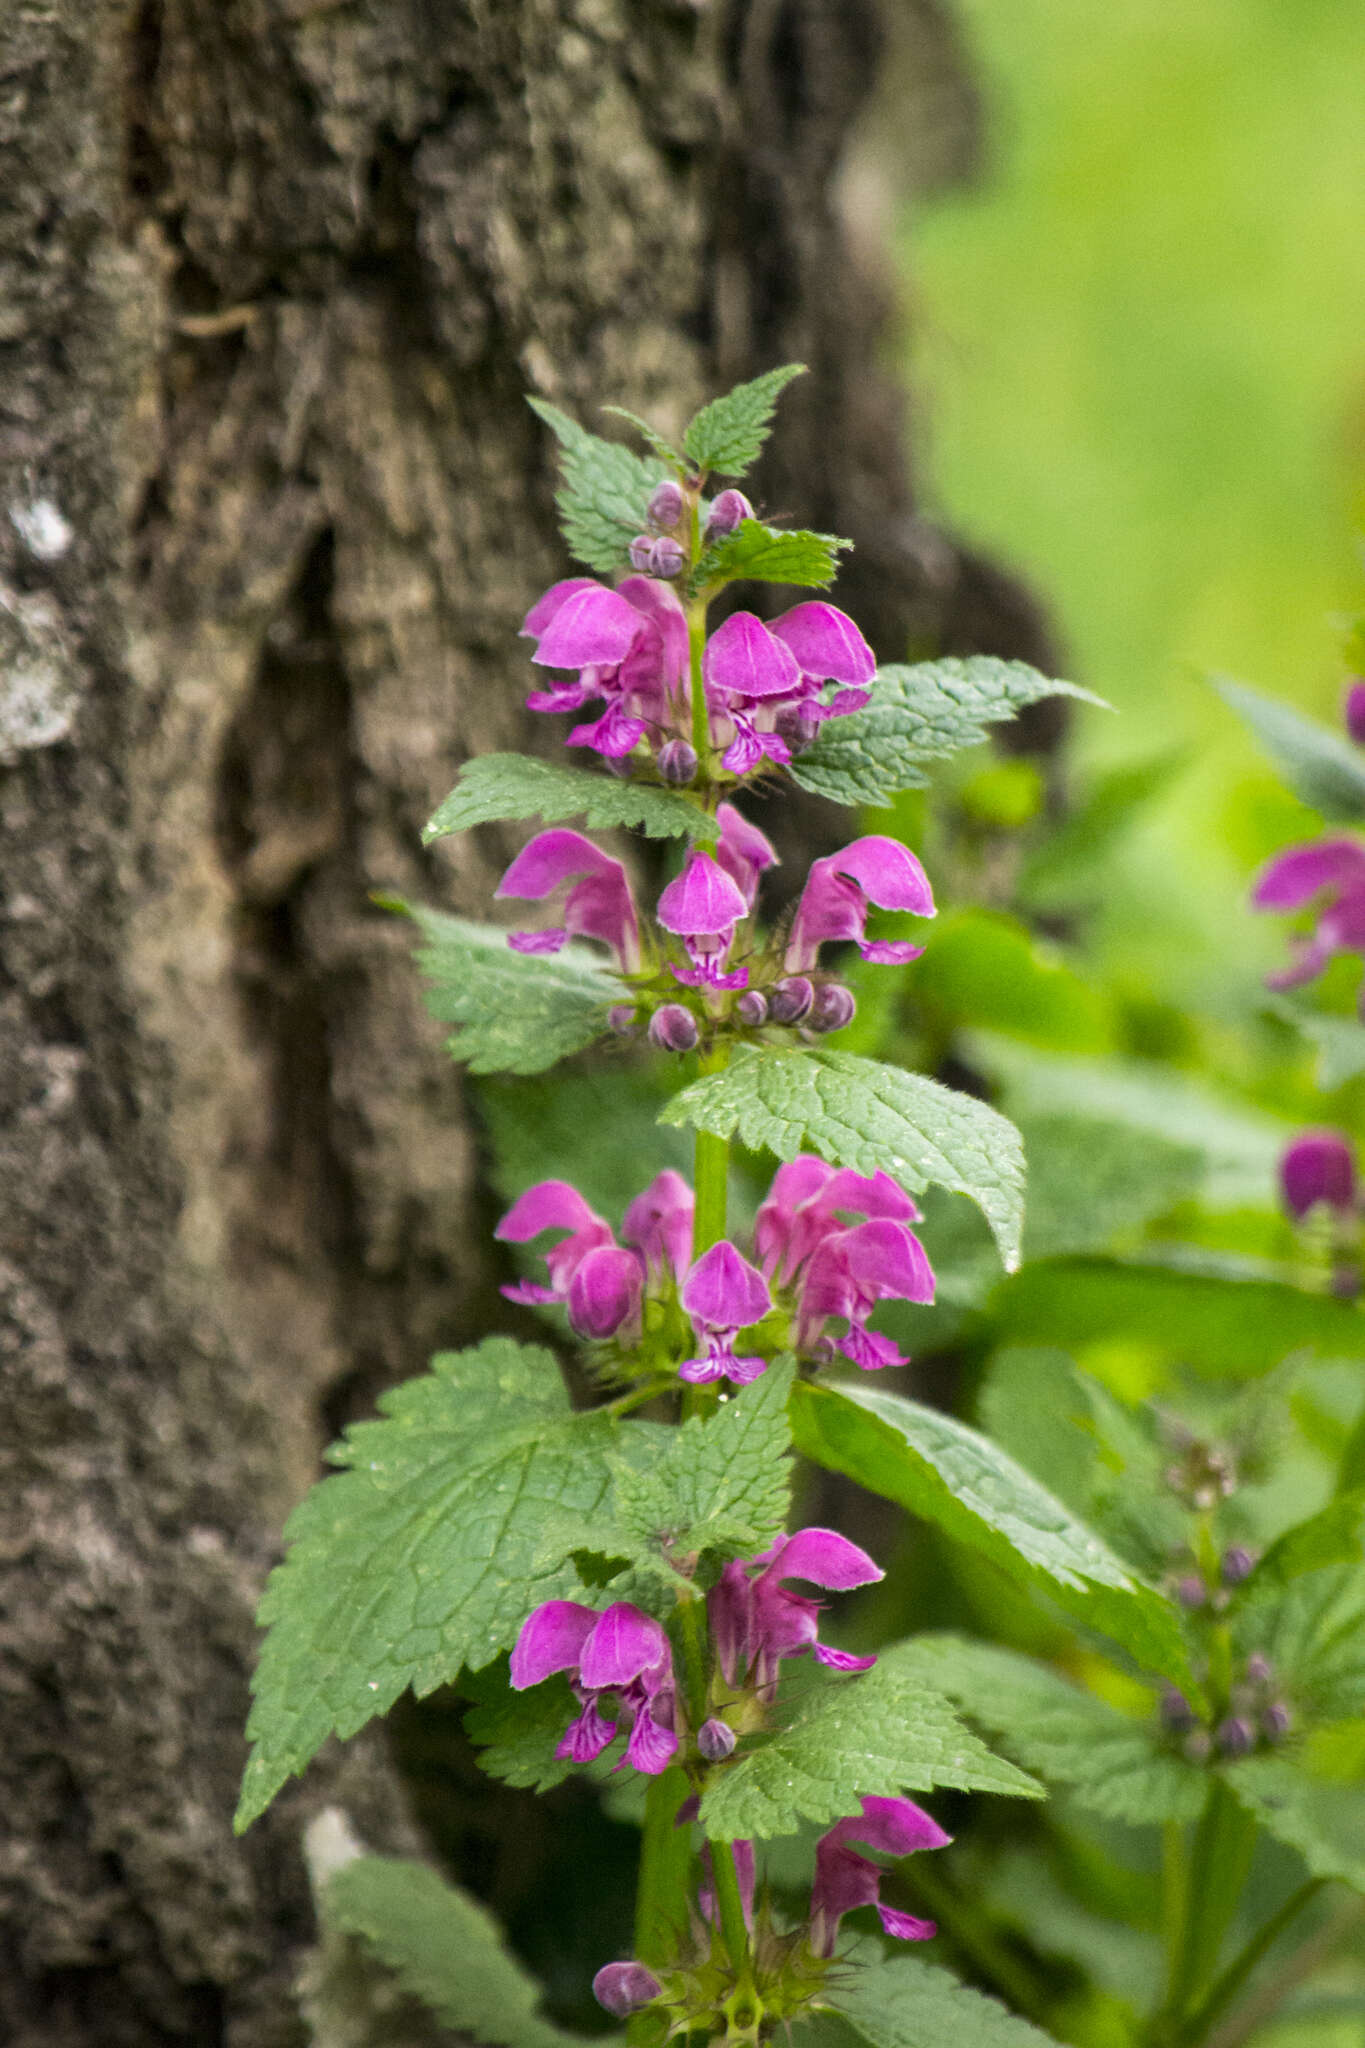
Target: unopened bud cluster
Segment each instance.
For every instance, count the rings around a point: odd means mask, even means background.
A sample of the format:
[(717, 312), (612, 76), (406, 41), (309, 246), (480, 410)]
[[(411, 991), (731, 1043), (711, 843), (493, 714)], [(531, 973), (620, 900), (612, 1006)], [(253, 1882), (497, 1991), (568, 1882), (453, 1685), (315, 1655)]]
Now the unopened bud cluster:
[(1160, 1711), (1161, 1727), (1188, 1761), (1201, 1764), (1215, 1758), (1236, 1759), (1283, 1742), (1294, 1730), (1294, 1713), (1277, 1682), (1271, 1662), (1260, 1652), (1249, 1655), (1235, 1676), (1226, 1696), (1210, 1720), (1202, 1720), (1184, 1694), (1172, 1687), (1161, 1696)]

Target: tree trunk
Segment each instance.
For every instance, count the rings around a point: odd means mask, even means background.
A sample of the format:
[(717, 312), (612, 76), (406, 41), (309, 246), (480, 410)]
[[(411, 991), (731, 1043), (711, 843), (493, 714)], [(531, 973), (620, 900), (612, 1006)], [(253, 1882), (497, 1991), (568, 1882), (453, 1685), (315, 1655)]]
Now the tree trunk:
[[(1030, 653), (1039, 633), (1029, 606), (914, 517), (893, 390), (877, 369), (884, 313), (831, 196), (846, 137), (877, 69), (877, 14), (861, 0), (45, 0), (7, 0), (0, 21), (0, 785), (5, 951), (0, 993), (0, 1333), (6, 1367), (4, 1707), (0, 2036), (14, 2048), (167, 2043), (259, 2048), (299, 2038), (288, 1987), (310, 1924), (298, 1835), (308, 1812), (338, 1796), (376, 1846), (405, 1840), (401, 1789), (375, 1737), (338, 1751), (239, 1843), (231, 1835), (255, 1603), (284, 1521), (337, 1421), (492, 1314), (475, 1144), (455, 1074), (421, 1008), (403, 931), (368, 899), (393, 888), (480, 913), (509, 844), (494, 831), (424, 854), (418, 828), (469, 754), (531, 743), (515, 631), (527, 602), (566, 565), (553, 527), (551, 457), (525, 391), (586, 416), (611, 397), (674, 425), (715, 385), (802, 356), (765, 502), (853, 536), (865, 550), (849, 587), (886, 655), (917, 639)], [(941, 46), (942, 20), (926, 0), (910, 31)]]

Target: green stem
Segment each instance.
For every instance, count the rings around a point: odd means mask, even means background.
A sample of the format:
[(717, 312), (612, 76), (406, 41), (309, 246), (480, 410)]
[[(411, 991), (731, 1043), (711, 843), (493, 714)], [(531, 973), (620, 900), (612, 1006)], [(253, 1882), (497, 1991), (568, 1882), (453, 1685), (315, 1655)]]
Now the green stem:
[(635, 1914), (635, 1955), (650, 1967), (673, 1964), (685, 1937), (687, 1925), (687, 1900), (691, 1874), (690, 1830), (675, 1826), (678, 1809), (691, 1790), (683, 1768), (675, 1765), (650, 1781), (647, 1791)]
[(1349, 1936), (1356, 1934), (1365, 1922), (1365, 1902), (1357, 1898), (1345, 1903), (1339, 1911), (1287, 1957), (1274, 1974), (1240, 2007), (1212, 2038), (1208, 2048), (1241, 2048), (1277, 2011), (1286, 1999), (1328, 1961)]
[(708, 1841), (714, 1890), (724, 1943), (741, 1989), (753, 1988), (747, 1928), (731, 1844), (727, 1841)]
[(1365, 1487), (1365, 1409), (1363, 1409), (1348, 1438), (1343, 1454), (1335, 1492), (1342, 1494)]
[(1163, 2031), (1173, 2033), (1214, 1972), (1223, 1941), (1241, 1895), (1255, 1843), (1256, 1823), (1219, 1778), (1212, 1781), (1192, 1845), (1185, 1891), (1185, 1913), (1165, 2006)]
[(1177, 2048), (1193, 2048), (1205, 2039), (1275, 1941), (1324, 1886), (1324, 1878), (1312, 1878), (1298, 1888), (1248, 1941), (1239, 1954), (1216, 1981), (1197, 2010), (1174, 2035)]
[(992, 1926), (987, 1916), (931, 1869), (916, 1866), (905, 1878), (917, 1901), (924, 1904), (964, 1958), (1023, 2015), (1045, 2026), (1048, 2022), (1050, 2000), (1025, 1963), (1012, 1953)]

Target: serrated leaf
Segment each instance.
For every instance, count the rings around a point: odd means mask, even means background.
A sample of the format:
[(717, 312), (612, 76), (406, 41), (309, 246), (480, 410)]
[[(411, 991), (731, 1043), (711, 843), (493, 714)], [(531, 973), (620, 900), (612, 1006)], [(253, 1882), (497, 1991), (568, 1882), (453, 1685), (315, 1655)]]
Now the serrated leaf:
[(1234, 1618), (1239, 1651), (1243, 1656), (1259, 1651), (1267, 1657), (1295, 1709), (1313, 1723), (1365, 1717), (1365, 1574), (1358, 1565), (1342, 1564), (1308, 1573), (1291, 1581), (1283, 1592), (1247, 1601)]
[(542, 1549), (543, 1525), (554, 1516), (589, 1516), (607, 1495), (612, 1422), (604, 1413), (572, 1414), (552, 1354), (496, 1336), (468, 1351), (436, 1356), (430, 1372), (380, 1397), (381, 1420), (355, 1424), (330, 1456), (347, 1469), (316, 1484), (289, 1520), (286, 1559), (271, 1575), (257, 1617), (268, 1630), (254, 1681), (255, 1700), (247, 1730), (255, 1745), (244, 1778), (236, 1826), (246, 1827), (332, 1733), (349, 1737), (411, 1686), (419, 1697), (510, 1647), (529, 1609), (545, 1599), (573, 1594), (578, 1578), (562, 1560), (547, 1566)]
[(1299, 1851), (1313, 1876), (1342, 1880), (1365, 1893), (1365, 1784), (1311, 1777), (1286, 1757), (1256, 1755), (1221, 1767), (1237, 1798), (1271, 1835)]
[(1298, 797), (1329, 820), (1355, 821), (1365, 819), (1365, 752), (1341, 735), (1288, 706), (1227, 678), (1215, 678), (1215, 686), (1227, 705), (1249, 725)]
[(1016, 1129), (988, 1105), (919, 1075), (824, 1046), (806, 1051), (740, 1048), (726, 1070), (693, 1083), (665, 1106), (660, 1122), (687, 1125), (790, 1160), (804, 1149), (868, 1175), (883, 1169), (913, 1195), (932, 1183), (971, 1197), (986, 1214), (1008, 1270), (1018, 1264), (1023, 1204), (1024, 1161)]
[(643, 530), (648, 499), (658, 484), (672, 473), (666, 465), (654, 458), (642, 458), (625, 446), (596, 437), (548, 402), (532, 398), (527, 403), (559, 439), (562, 484), (555, 498), (565, 542), (578, 561), (601, 574), (610, 575), (627, 565), (629, 541)]
[(838, 554), (854, 545), (850, 540), (804, 530), (782, 530), (770, 528), (753, 519), (745, 519), (730, 533), (704, 551), (691, 580), (696, 589), (741, 579), (820, 588), (828, 587), (838, 573)]
[(623, 420), (634, 428), (658, 457), (667, 464), (680, 480), (685, 473), (687, 467), (684, 456), (663, 436), (644, 419), (627, 409), (616, 405), (608, 404), (600, 408), (603, 413)]
[(871, 1671), (810, 1686), (787, 1724), (712, 1777), (702, 1800), (700, 1820), (708, 1836), (729, 1839), (789, 1834), (804, 1820), (823, 1824), (857, 1812), (863, 1795), (891, 1796), (943, 1786), (1041, 1798), (1037, 1781), (988, 1750), (960, 1721), (948, 1701), (925, 1684), (909, 1654), (914, 1645), (902, 1644), (882, 1653)]
[(791, 1433), (787, 1410), (795, 1363), (788, 1359), (774, 1361), (759, 1379), (706, 1419), (696, 1418), (653, 1435), (633, 1459), (628, 1452), (640, 1430), (623, 1439), (623, 1454), (613, 1460), (612, 1516), (637, 1542), (681, 1556), (709, 1548), (750, 1555), (767, 1547), (782, 1529), (789, 1504)]
[(540, 818), (549, 823), (571, 816), (583, 816), (589, 829), (637, 828), (654, 838), (715, 839), (716, 820), (677, 793), (559, 762), (549, 762), (522, 755), (494, 753), (473, 759), (461, 769), (460, 780), (423, 829), (423, 843), (488, 822)]
[(949, 1535), (988, 1556), (1013, 1579), (1045, 1593), (1088, 1626), (1110, 1636), (1142, 1664), (1198, 1697), (1175, 1610), (1155, 1589), (1142, 1583), (1089, 1528), (989, 1439), (944, 1413), (870, 1386), (797, 1384), (791, 1407), (795, 1444), (800, 1453), (940, 1525)]
[(790, 773), (806, 789), (846, 805), (885, 805), (899, 792), (928, 782), (922, 765), (983, 741), (990, 726), (1011, 719), (1026, 705), (1057, 694), (1102, 706), (1104, 701), (1078, 686), (1046, 677), (1026, 664), (984, 655), (912, 665), (888, 665), (877, 670), (870, 702), (861, 710), (827, 721), (814, 745), (794, 761)]
[(700, 471), (742, 476), (761, 451), (766, 440), (778, 397), (787, 384), (807, 369), (802, 363), (777, 367), (710, 402), (696, 414), (683, 435), (683, 449)]
[(1285, 1586), (1296, 1577), (1334, 1565), (1365, 1562), (1365, 1491), (1352, 1491), (1335, 1498), (1316, 1514), (1283, 1532), (1270, 1546), (1235, 1596), (1240, 1599), (1259, 1597), (1266, 1590)]
[(416, 953), (419, 969), (430, 984), (423, 998), (432, 1017), (459, 1027), (448, 1043), (450, 1053), (476, 1073), (536, 1074), (592, 1043), (607, 1030), (611, 1006), (629, 1000), (629, 990), (584, 947), (568, 944), (556, 955), (517, 954), (507, 943), (507, 932), (423, 907), (394, 903), (416, 921), (427, 942)]
[(493, 2048), (582, 2048), (581, 2042), (537, 2016), (541, 1990), (506, 1950), (497, 1924), (486, 1910), (424, 1865), (403, 1859), (363, 1856), (349, 1861), (330, 1878), (322, 1897), (327, 1926), (365, 1941), (408, 1990), (462, 2036)]
[(473, 1703), (464, 1716), (464, 1729), (479, 1750), (479, 1766), (489, 1775), (510, 1786), (544, 1793), (567, 1778), (575, 1767), (571, 1762), (556, 1757), (555, 1750), (568, 1726), (581, 1709), (562, 1673), (521, 1692), (511, 1690), (505, 1661), (500, 1660), (486, 1671), (464, 1679), (463, 1684)]
[(985, 1995), (960, 1984), (946, 1972), (909, 1956), (900, 1956), (832, 1975), (824, 1995), (835, 2010), (799, 2022), (795, 2038), (798, 2048), (853, 2048), (860, 2040), (876, 2048), (1002, 2048), (1056, 2048), (1048, 2035)]
[(1036, 1660), (1006, 1649), (949, 1635), (917, 1637), (911, 1647), (926, 1682), (948, 1696), (960, 1709), (1002, 1743), (1007, 1753), (1045, 1781), (1069, 1785), (1080, 1803), (1103, 1816), (1136, 1825), (1197, 1819), (1209, 1789), (1206, 1774), (1160, 1745), (1153, 1726), (1133, 1719)]

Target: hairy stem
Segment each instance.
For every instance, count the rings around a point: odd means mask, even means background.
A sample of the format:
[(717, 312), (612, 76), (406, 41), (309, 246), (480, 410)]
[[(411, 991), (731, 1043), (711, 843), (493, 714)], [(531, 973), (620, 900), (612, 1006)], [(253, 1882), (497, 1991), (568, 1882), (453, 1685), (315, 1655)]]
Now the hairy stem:
[(685, 1772), (677, 1764), (651, 1780), (647, 1790), (635, 1914), (635, 1952), (638, 1959), (651, 1966), (668, 1965), (675, 1960), (688, 1927), (687, 1899), (691, 1875), (690, 1830), (675, 1826), (678, 1810), (690, 1789)]
[(1236, 1997), (1255, 1968), (1281, 1934), (1324, 1886), (1325, 1879), (1312, 1878), (1298, 1888), (1247, 1942), (1241, 1951), (1213, 1985), (1199, 2007), (1176, 2033), (1177, 2048), (1192, 2048), (1204, 2041), (1215, 2024)]
[(732, 1848), (728, 1841), (707, 1841), (712, 1871), (714, 1890), (724, 1943), (741, 1988), (750, 1988), (752, 1974), (750, 1964), (747, 1929)]
[(1209, 2040), (1208, 2048), (1240, 2048), (1278, 2009), (1288, 1997), (1334, 1954), (1349, 1936), (1359, 1933), (1365, 1923), (1365, 1901), (1355, 1898), (1345, 1903), (1332, 1918), (1312, 1934)]
[(1178, 2038), (1180, 2022), (1207, 1985), (1217, 1963), (1219, 1951), (1241, 1895), (1255, 1842), (1255, 1823), (1220, 1779), (1211, 1783), (1191, 1849), (1185, 1893), (1185, 1911), (1160, 2031), (1166, 2038)]

